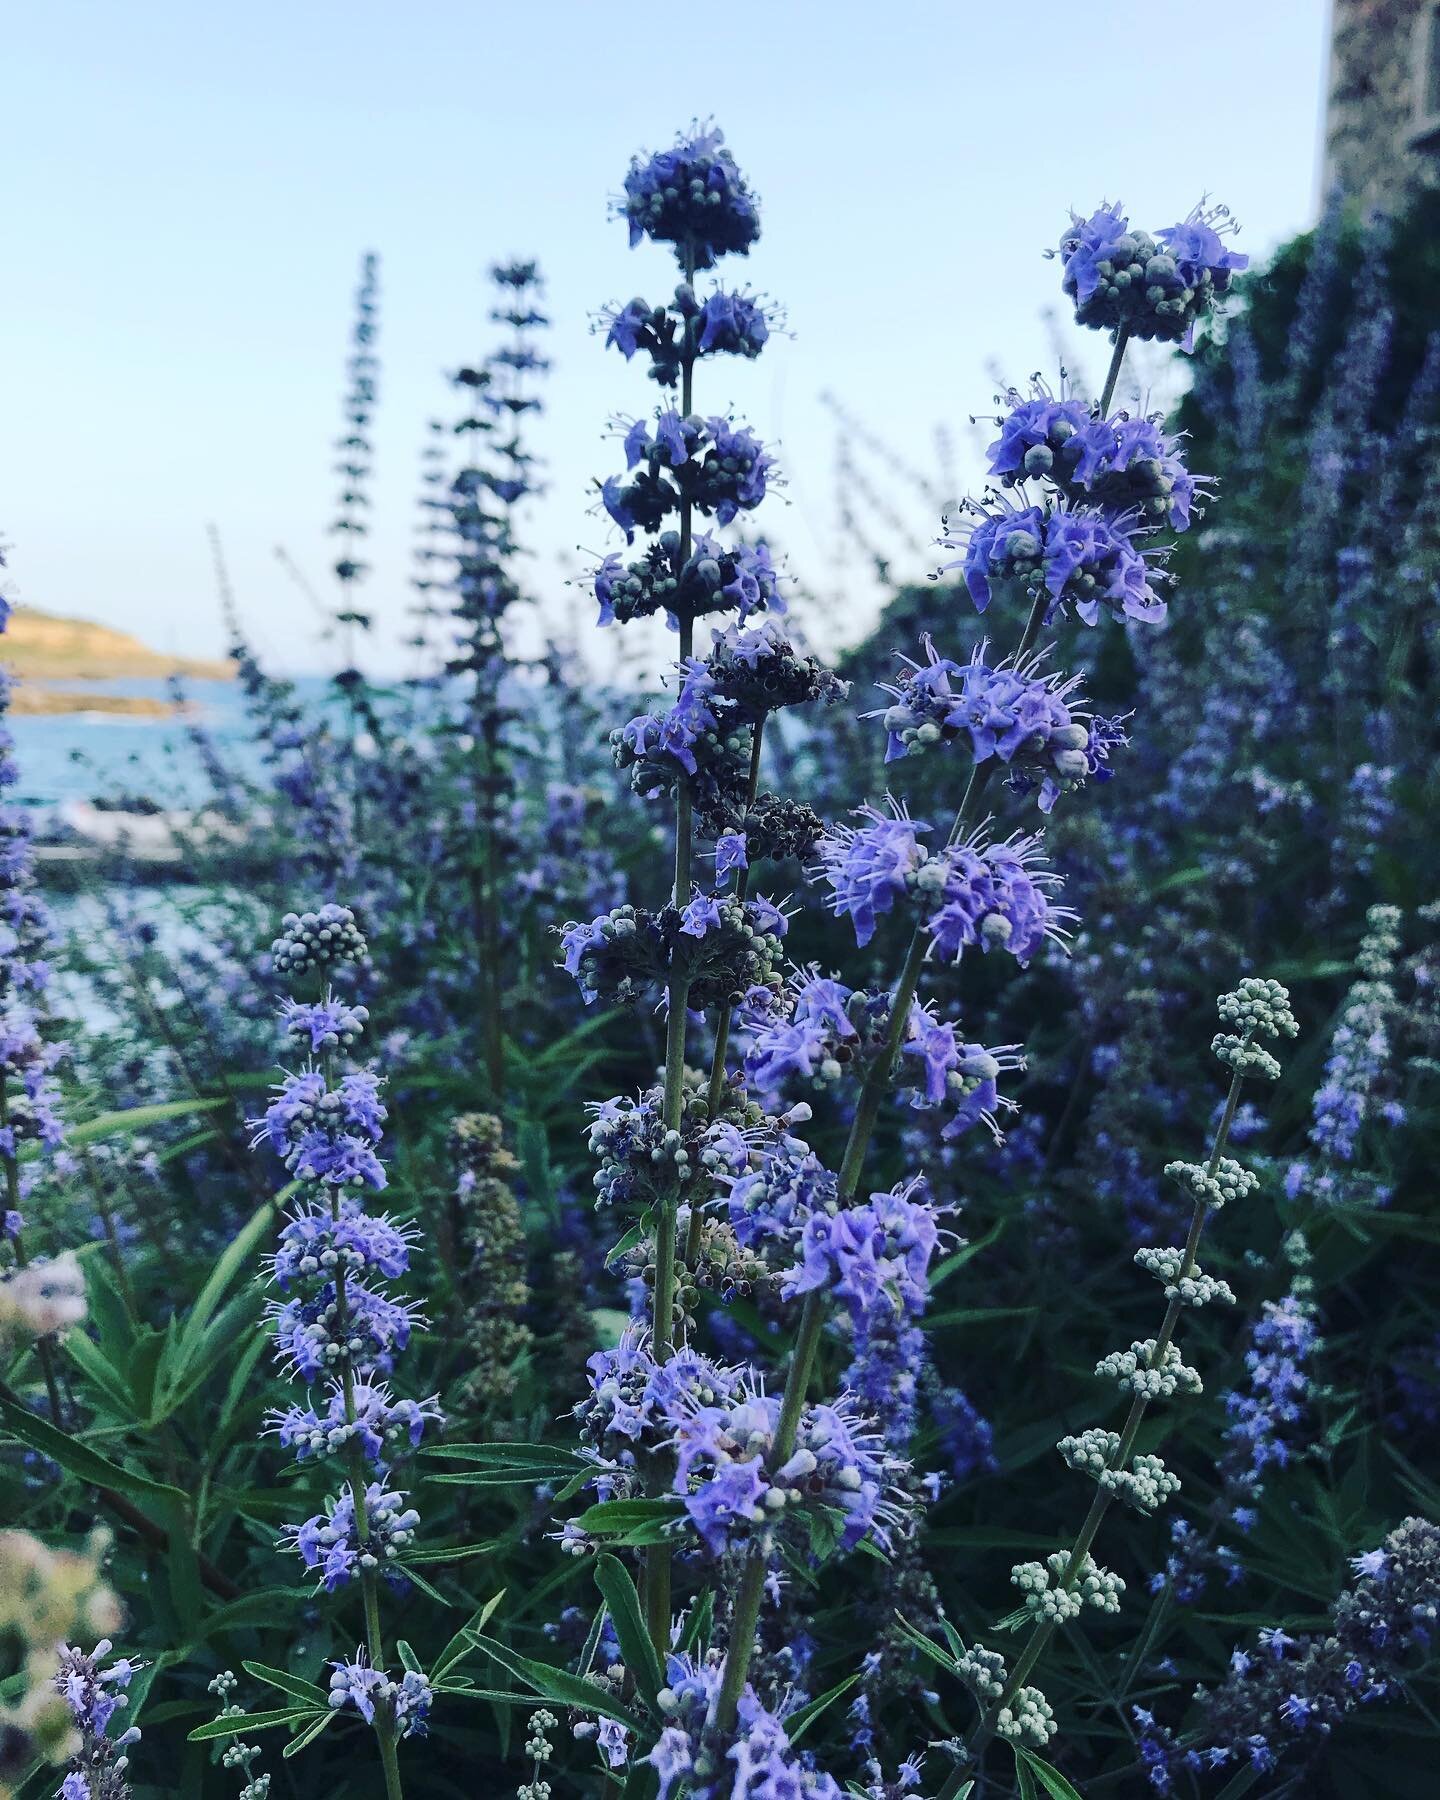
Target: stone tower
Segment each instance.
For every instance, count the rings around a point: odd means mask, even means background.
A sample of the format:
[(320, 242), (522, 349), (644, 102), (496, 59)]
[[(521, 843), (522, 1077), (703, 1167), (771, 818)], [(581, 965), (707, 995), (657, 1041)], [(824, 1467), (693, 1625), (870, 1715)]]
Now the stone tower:
[(1325, 128), (1324, 195), (1337, 189), (1365, 211), (1395, 212), (1421, 187), (1440, 188), (1440, 0), (1332, 0), (1331, 50)]

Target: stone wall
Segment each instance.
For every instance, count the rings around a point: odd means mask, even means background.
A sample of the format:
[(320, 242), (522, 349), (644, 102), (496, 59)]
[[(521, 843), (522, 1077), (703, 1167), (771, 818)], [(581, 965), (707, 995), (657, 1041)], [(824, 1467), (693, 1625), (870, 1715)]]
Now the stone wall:
[(1339, 189), (1366, 211), (1394, 211), (1421, 186), (1440, 187), (1440, 4), (1435, 0), (1332, 0), (1332, 41), (1325, 137), (1324, 192)]

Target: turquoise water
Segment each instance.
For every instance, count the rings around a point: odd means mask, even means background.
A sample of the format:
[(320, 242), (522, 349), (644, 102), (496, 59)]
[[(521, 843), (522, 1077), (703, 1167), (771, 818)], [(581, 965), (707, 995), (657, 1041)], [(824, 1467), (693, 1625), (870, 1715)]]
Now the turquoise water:
[[(14, 798), (28, 805), (51, 807), (67, 801), (123, 798), (143, 794), (167, 808), (191, 806), (206, 799), (210, 791), (201, 759), (186, 730), (192, 722), (207, 731), (223, 759), (241, 774), (256, 774), (259, 762), (249, 736), (242, 690), (237, 682), (192, 681), (185, 688), (193, 710), (191, 717), (130, 717), (93, 711), (44, 716), (21, 715), (10, 718), (21, 776)], [(62, 684), (68, 689), (166, 700), (170, 697), (164, 680), (124, 680)], [(296, 690), (306, 701), (322, 699), (328, 685), (321, 677), (297, 680)]]

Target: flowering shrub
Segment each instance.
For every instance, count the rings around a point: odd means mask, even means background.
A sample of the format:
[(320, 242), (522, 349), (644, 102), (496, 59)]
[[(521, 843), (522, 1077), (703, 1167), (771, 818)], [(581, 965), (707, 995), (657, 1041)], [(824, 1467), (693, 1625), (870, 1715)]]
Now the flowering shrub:
[[(638, 254), (675, 257), (662, 289), (599, 314), (612, 372), (655, 382), (594, 487), (596, 528), (615, 534), (582, 578), (604, 632), (668, 634), (664, 694), (599, 693), (553, 645), (532, 667), (515, 647), (544, 314), (533, 263), (493, 271), (501, 348), (453, 376), (461, 404), (426, 446), (415, 638), (429, 671), (387, 692), (354, 669), (380, 290), (368, 258), (348, 374), (336, 608), (344, 667), (318, 716), (241, 650), (265, 782), (210, 764), (218, 812), (261, 846), (248, 884), (196, 846), (206, 886), (158, 907), (110, 894), (102, 939), (66, 953), (107, 1023), (52, 1024), (45, 921), (23, 818), (6, 822), (0, 1162), (6, 1173), (0, 1473), (23, 1531), (10, 1533), (2, 1791), (98, 1796), (375, 1791), (902, 1800), (1000, 1793), (1373, 1791), (1375, 1759), (1410, 1768), (1397, 1722), (1434, 1687), (1436, 1358), (1422, 1151), (1440, 1045), (1431, 862), (1399, 835), (1429, 786), (1433, 629), (1416, 598), (1387, 658), (1363, 602), (1433, 572), (1434, 349), (1388, 426), (1377, 391), (1386, 313), (1369, 260), (1332, 379), (1313, 340), (1347, 244), (1322, 238), (1278, 352), (1220, 212), (1147, 233), (1107, 205), (1063, 234), (1058, 277), (1079, 324), (1108, 334), (1111, 363), (1094, 401), (1066, 378), (1003, 394), (983, 492), (943, 522), (935, 585), (897, 596), (878, 639), (833, 672), (806, 645), (804, 598), (763, 536), (783, 461), (726, 402), (726, 362), (777, 354), (779, 310), (723, 276), (727, 256), (763, 256), (761, 204), (719, 131), (707, 125), (631, 165), (615, 207)], [(1126, 352), (1135, 338), (1195, 351), (1195, 380), (1179, 421), (1128, 405)], [(1299, 525), (1281, 535), (1287, 434), (1305, 449)], [(1282, 573), (1276, 604), (1243, 611), (1270, 558)], [(96, 1520), (85, 1558), (48, 1546)]]

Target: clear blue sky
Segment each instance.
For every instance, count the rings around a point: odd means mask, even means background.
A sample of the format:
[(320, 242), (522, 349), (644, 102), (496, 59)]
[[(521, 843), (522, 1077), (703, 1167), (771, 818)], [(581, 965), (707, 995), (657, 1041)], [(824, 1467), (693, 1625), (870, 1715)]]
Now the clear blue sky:
[[(970, 413), (987, 408), (998, 372), (1018, 381), (1056, 357), (1041, 311), (1056, 298), (1056, 266), (1040, 257), (1074, 207), (1119, 197), (1149, 226), (1173, 221), (1205, 191), (1233, 206), (1251, 253), (1262, 253), (1312, 221), (1328, 7), (1320, 0), (1034, 0), (1030, 5), (861, 0), (639, 11), (609, 4), (257, 0), (225, 10), (176, 0), (52, 0), (11, 12), (3, 46), (5, 276), (0, 286), (0, 519), (16, 598), (123, 626), (174, 652), (213, 653), (222, 641), (203, 524), (221, 526), (243, 613), (263, 650), (295, 668), (322, 659), (309, 614), (273, 559), (277, 543), (324, 583), (342, 366), (358, 253), (373, 246), (384, 258), (376, 539), (367, 601), (390, 628), (401, 624), (423, 421), (450, 400), (438, 374), (487, 349), (485, 266), (498, 256), (537, 255), (548, 275), (555, 370), (537, 446), (550, 457), (550, 490), (532, 522), (536, 577), (549, 617), (591, 616), (565, 584), (562, 553), (612, 547), (606, 523), (586, 515), (588, 480), (616, 462), (602, 435), (607, 414), (644, 409), (651, 385), (590, 334), (590, 315), (607, 300), (664, 295), (671, 265), (655, 248), (632, 251), (606, 210), (632, 152), (664, 143), (692, 116), (714, 114), (764, 202), (764, 237), (736, 275), (785, 303), (792, 332), (754, 365), (707, 368), (703, 408), (732, 400), (779, 449), (790, 486), (760, 517), (814, 587), (849, 598), (827, 621), (835, 636), (855, 636), (869, 620), (864, 584), (835, 569), (834, 429), (818, 397), (827, 388), (919, 465), (928, 465), (937, 424), (964, 438)], [(396, 666), (382, 634), (375, 666)]]

